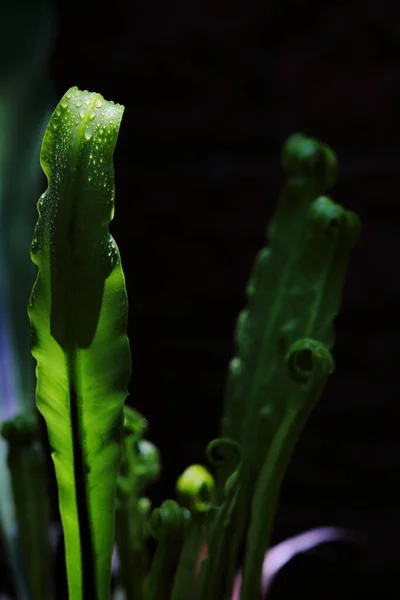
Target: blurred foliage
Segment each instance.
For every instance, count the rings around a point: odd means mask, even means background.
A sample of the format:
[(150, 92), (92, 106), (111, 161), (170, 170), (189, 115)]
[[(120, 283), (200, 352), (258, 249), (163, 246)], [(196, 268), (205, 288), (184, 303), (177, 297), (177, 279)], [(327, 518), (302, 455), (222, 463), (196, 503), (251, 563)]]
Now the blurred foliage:
[[(29, 246), (35, 219), (35, 206), (40, 181), (39, 150), (44, 128), (49, 116), (52, 100), (51, 88), (47, 77), (47, 64), (54, 26), (53, 8), (51, 0), (4, 0), (0, 6), (0, 342), (0, 420), (11, 418), (23, 409), (34, 405), (34, 384), (33, 361), (30, 354), (29, 329), (26, 307), (35, 272), (29, 257)], [(6, 465), (7, 456), (5, 442), (0, 440), (0, 524), (13, 573), (19, 572), (15, 513), (12, 498), (11, 483)], [(26, 598), (21, 574), (15, 579), (20, 599)]]

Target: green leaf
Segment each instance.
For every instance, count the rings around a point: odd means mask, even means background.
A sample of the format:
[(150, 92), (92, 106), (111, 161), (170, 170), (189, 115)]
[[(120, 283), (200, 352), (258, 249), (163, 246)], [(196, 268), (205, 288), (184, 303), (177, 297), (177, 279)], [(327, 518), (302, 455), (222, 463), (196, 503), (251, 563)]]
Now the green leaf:
[[(268, 246), (259, 251), (247, 288), (248, 303), (238, 318), (236, 336), (237, 354), (231, 363), (228, 378), (226, 405), (222, 429), (223, 434), (240, 442), (242, 457), (237, 497), (230, 514), (232, 537), (224, 561), (224, 590), (220, 595), (221, 600), (229, 596), (239, 550), (250, 514), (251, 504), (263, 465), (270, 452), (275, 448), (275, 460), (280, 451), (285, 455), (293, 450), (294, 438), (284, 436), (281, 444), (277, 442), (290, 415), (307, 403), (307, 396), (302, 386), (298, 387), (289, 375), (285, 361), (287, 353), (293, 343), (308, 338), (331, 349), (333, 342), (333, 321), (339, 310), (349, 251), (359, 234), (359, 223), (356, 215), (336, 204), (329, 198), (321, 195), (334, 181), (337, 162), (332, 151), (318, 141), (295, 134), (286, 144), (283, 157), (284, 164), (289, 172), (289, 179), (280, 198), (274, 218), (268, 230)], [(259, 502), (257, 506), (261, 513), (253, 517), (260, 523), (265, 519), (271, 519), (279, 490), (279, 484), (265, 506)], [(225, 471), (219, 481), (219, 496), (228, 475)], [(274, 481), (281, 481), (286, 467), (274, 475)], [(298, 376), (306, 381), (310, 373), (299, 370)], [(312, 368), (311, 363), (302, 367)], [(265, 526), (269, 532), (270, 522)]]
[[(254, 401), (249, 399), (259, 393), (260, 381), (264, 375), (266, 354), (272, 350), (275, 356), (276, 330), (285, 325), (291, 334), (293, 327), (286, 314), (288, 302), (283, 302), (288, 296), (297, 267), (296, 263), (310, 203), (332, 185), (336, 176), (336, 157), (330, 148), (311, 138), (296, 134), (287, 140), (283, 153), (283, 164), (288, 173), (288, 179), (278, 202), (273, 220), (268, 229), (268, 237), (269, 245), (261, 250), (257, 256), (247, 288), (248, 306), (239, 315), (236, 331), (237, 354), (231, 361), (228, 374), (225, 408), (222, 423), (222, 436), (239, 441), (243, 440), (245, 413), (254, 412)], [(289, 301), (294, 308), (294, 296), (292, 292)], [(280, 334), (285, 335), (285, 329)]]
[(333, 371), (334, 363), (329, 351), (323, 344), (309, 339), (296, 341), (290, 348), (286, 358), (286, 365), (290, 376), (299, 391), (298, 395), (288, 407), (275, 435), (266, 457), (256, 484), (252, 502), (250, 526), (247, 535), (245, 560), (241, 590), (241, 598), (249, 599), (258, 597), (261, 581), (261, 574), (265, 553), (268, 546), (281, 484), (299, 435), (312, 409), (319, 399), (326, 384), (329, 374)]
[(107, 227), (114, 212), (114, 171), (112, 159), (123, 111), (122, 106), (105, 101), (101, 95), (71, 88), (63, 97), (52, 116), (44, 136), (41, 152), (41, 165), (48, 179), (48, 188), (38, 202), (39, 217), (31, 247), (31, 256), (38, 268), (38, 275), (32, 291), (28, 311), (32, 328), (32, 353), (37, 362), (36, 404), (46, 421), (58, 485), (61, 516), (64, 531), (69, 595), (71, 600), (94, 598), (101, 600), (109, 599), (111, 560), (114, 532), (116, 483), (120, 464), (123, 410), (130, 374), (130, 352), (126, 331), (128, 306), (124, 278), (118, 249)]
[[(298, 402), (299, 391), (294, 389), (285, 367), (285, 356), (291, 344), (300, 339), (311, 338), (331, 348), (333, 344), (333, 322), (339, 310), (347, 266), (349, 251), (358, 236), (359, 224), (357, 216), (324, 196), (320, 196), (309, 203), (299, 234), (296, 238), (284, 238), (285, 230), (279, 236), (278, 223), (274, 221), (274, 235), (270, 241), (270, 247), (261, 250), (248, 286), (249, 304), (239, 319), (238, 334), (241, 366), (249, 383), (246, 394), (247, 406), (241, 437), (244, 469), (251, 479), (257, 476), (278, 427), (293, 403)], [(282, 243), (286, 239), (288, 257), (272, 294), (271, 276), (280, 266), (277, 242)]]

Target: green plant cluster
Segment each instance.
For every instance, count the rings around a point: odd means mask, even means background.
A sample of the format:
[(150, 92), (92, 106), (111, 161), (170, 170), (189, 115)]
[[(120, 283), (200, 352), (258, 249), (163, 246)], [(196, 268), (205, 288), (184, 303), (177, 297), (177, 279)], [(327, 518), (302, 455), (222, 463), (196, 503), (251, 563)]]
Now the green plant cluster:
[[(33, 355), (36, 360), (36, 404), (45, 421), (55, 470), (65, 547), (69, 600), (110, 599), (113, 548), (116, 543), (119, 560), (118, 585), (128, 600), (230, 600), (238, 568), (242, 567), (240, 600), (258, 599), (263, 561), (269, 545), (280, 487), (298, 437), (335, 367), (332, 356), (333, 322), (339, 311), (349, 252), (359, 236), (359, 218), (325, 195), (336, 179), (336, 158), (330, 147), (301, 134), (292, 135), (283, 148), (282, 162), (288, 176), (267, 234), (266, 246), (259, 251), (247, 286), (247, 302), (236, 323), (236, 351), (229, 367), (220, 438), (212, 440), (205, 451), (205, 465), (190, 465), (177, 482), (177, 496), (154, 508), (147, 496), (149, 484), (160, 476), (160, 454), (146, 438), (147, 420), (126, 404), (132, 359), (127, 334), (128, 301), (119, 250), (107, 227), (114, 215), (114, 177), (113, 156), (124, 108), (99, 95), (72, 88), (66, 92), (51, 117), (43, 139), (40, 161), (49, 185), (37, 203), (39, 215), (31, 246), (31, 257), (38, 270), (28, 305)], [(47, 492), (47, 469), (37, 415), (27, 413), (2, 424), (2, 435), (7, 441), (23, 561), (32, 600), (44, 600), (52, 598), (49, 498)], [(156, 550), (151, 552), (150, 537), (155, 540)], [(244, 563), (238, 564), (244, 547)]]

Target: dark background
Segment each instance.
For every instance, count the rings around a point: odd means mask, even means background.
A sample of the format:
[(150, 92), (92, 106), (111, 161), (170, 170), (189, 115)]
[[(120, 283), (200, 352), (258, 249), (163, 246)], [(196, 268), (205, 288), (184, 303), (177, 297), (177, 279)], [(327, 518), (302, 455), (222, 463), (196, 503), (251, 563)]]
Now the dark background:
[(133, 355), (131, 404), (144, 413), (150, 423), (149, 437), (159, 446), (163, 459), (163, 480), (152, 489), (155, 503), (174, 493), (174, 481), (189, 463), (204, 462), (205, 445), (218, 431), (227, 365), (234, 351), (233, 332), (236, 317), (245, 302), (244, 287), (257, 250), (264, 244), (266, 226), (285, 178), (279, 160), (283, 142), (289, 134), (299, 130), (331, 145), (337, 153), (341, 170), (331, 197), (359, 213), (363, 223), (362, 238), (352, 253), (342, 312), (336, 323), (337, 339), (334, 353), (338, 368), (302, 435), (284, 483), (274, 534), (275, 542), (318, 525), (341, 525), (360, 533), (357, 546), (333, 545), (294, 560), (279, 576), (271, 598), (290, 598), (299, 593), (309, 598), (395, 598), (400, 593), (399, 511), (400, 422), (398, 370), (399, 313), (398, 234), (400, 225), (398, 172), (400, 84), (400, 23), (398, 1), (299, 2), (294, 0), (199, 0), (164, 2), (157, 0), (118, 1), (106, 4), (72, 0), (58, 3), (59, 16), (49, 71), (57, 99), (72, 85), (99, 92), (126, 107), (116, 153), (116, 216), (111, 228), (121, 251), (130, 301), (129, 330)]
[(286, 478), (275, 528), (275, 542), (319, 524), (348, 526), (363, 535), (364, 541), (354, 552), (339, 545), (294, 561), (277, 582), (276, 597), (291, 597), (296, 589), (310, 597), (396, 597), (400, 591), (399, 532), (399, 417), (398, 350), (400, 293), (396, 250), (399, 227), (398, 122), (400, 99), (400, 26), (397, 2), (315, 2), (244, 0), (149, 1), (113, 2), (107, 7), (81, 2), (59, 2), (59, 27), (51, 62), (51, 77), (59, 98), (71, 84), (97, 92), (127, 106), (115, 157), (117, 194), (115, 219), (112, 230), (121, 250), (130, 300), (130, 336), (133, 354), (131, 403), (149, 418), (151, 439), (161, 448), (164, 468), (163, 481), (153, 489), (155, 502), (173, 493), (175, 479), (190, 462), (204, 461), (204, 446), (218, 431), (227, 363), (234, 352), (232, 334), (237, 314), (244, 304), (244, 288), (254, 256), (264, 241), (265, 229), (284, 179), (279, 163), (281, 146), (288, 134), (300, 130), (335, 147), (341, 166), (333, 197), (360, 214), (364, 226), (362, 239), (353, 253), (341, 316), (337, 321), (337, 370), (303, 434)]

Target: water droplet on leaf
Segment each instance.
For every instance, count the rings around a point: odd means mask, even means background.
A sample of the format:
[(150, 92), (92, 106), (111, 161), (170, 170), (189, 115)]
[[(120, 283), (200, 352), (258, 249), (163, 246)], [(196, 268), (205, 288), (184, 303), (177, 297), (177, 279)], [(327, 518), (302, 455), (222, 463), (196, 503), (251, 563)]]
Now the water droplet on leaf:
[(93, 132), (93, 128), (89, 126), (88, 125), (85, 129), (85, 131), (84, 135), (86, 140), (90, 140), (92, 138)]
[(37, 237), (34, 237), (31, 244), (31, 252), (32, 254), (36, 254), (41, 251), (41, 246)]

